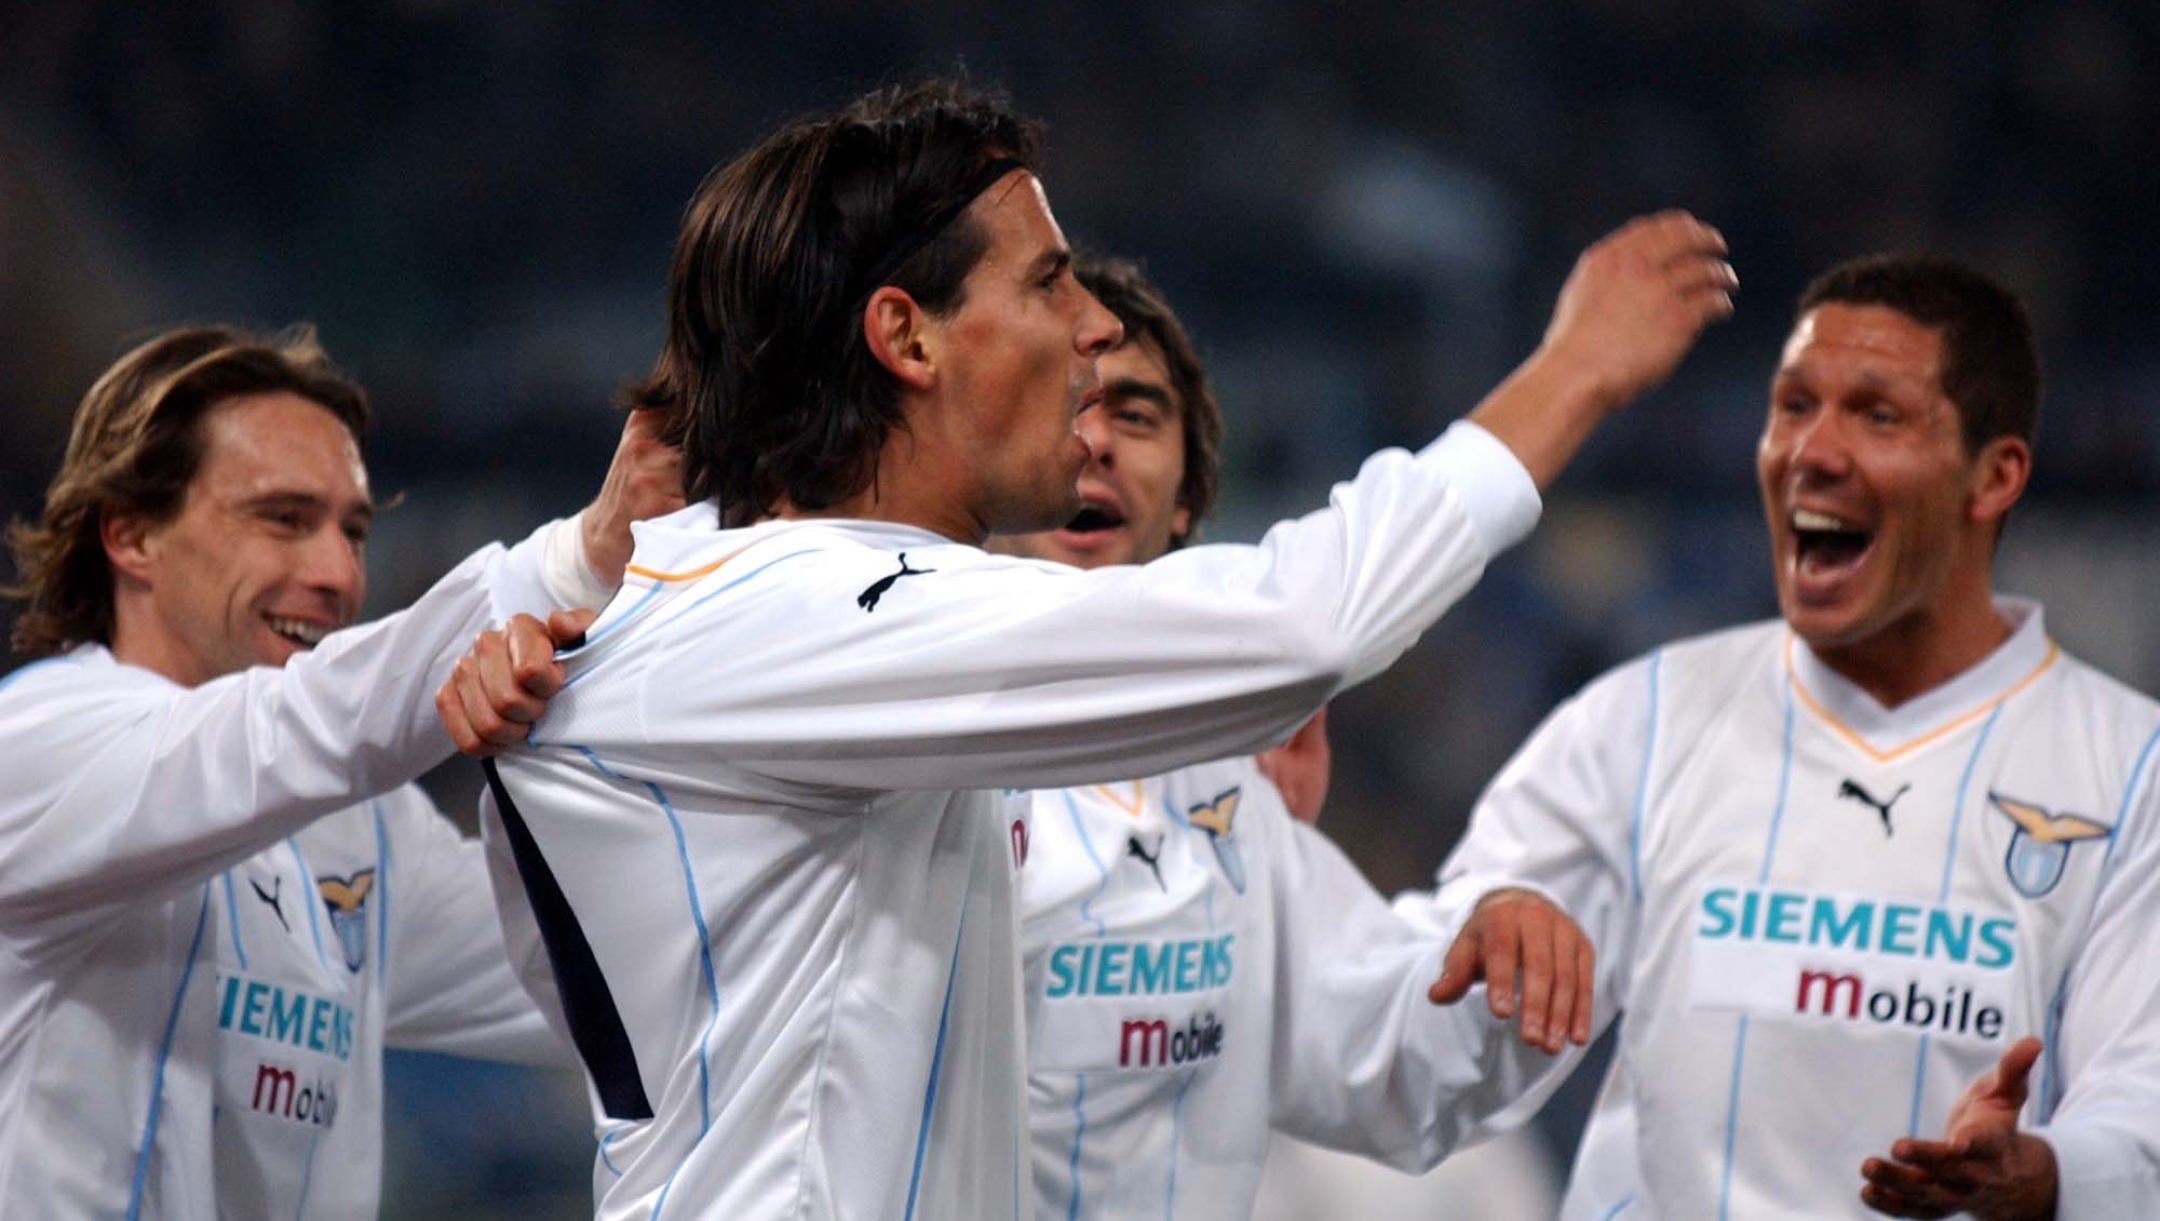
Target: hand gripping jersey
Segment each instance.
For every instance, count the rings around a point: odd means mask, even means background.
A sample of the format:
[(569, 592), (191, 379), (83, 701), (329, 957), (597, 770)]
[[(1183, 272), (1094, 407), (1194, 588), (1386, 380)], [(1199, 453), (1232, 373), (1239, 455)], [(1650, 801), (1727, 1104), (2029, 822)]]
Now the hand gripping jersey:
[(0, 1214), (29, 1218), (374, 1218), (381, 1156), (380, 1057), (383, 1043), (533, 1058), (551, 1038), (512, 979), (490, 911), (484, 863), (405, 781), (450, 753), (430, 696), (474, 635), (501, 614), (557, 605), (541, 578), (541, 534), (507, 553), (494, 546), (463, 563), (405, 612), (333, 636), (280, 669), (261, 667), (188, 689), (88, 645), (0, 679), (0, 1056)]
[(2061, 1169), (2060, 1221), (2160, 1217), (2160, 962), (2150, 943), (2160, 912), (2160, 707), (2058, 651), (2033, 604), (2001, 600), (2015, 633), (1980, 664), (1933, 691), (1887, 712), (1823, 665), (1780, 623), (1759, 624), (1674, 645), (1607, 675), (1560, 708), (1495, 780), (1443, 875), (1442, 904), (1460, 904), (1497, 880), (1532, 881), (1555, 895), (1598, 941), (1600, 982), (1626, 1009), (1618, 1055), (1577, 1158), (1563, 1216), (1570, 1221), (1874, 1217), (1858, 1200), (1860, 1162), (1905, 1135), (1940, 1137), (1950, 1103), (2018, 1037), (2039, 1034), (2047, 1043), (2021, 1123), (2049, 1140)]
[(504, 907), (513, 957), (545, 958), (581, 1053), (607, 1133), (594, 1169), (603, 1218), (989, 1218), (1030, 1210), (1015, 867), (1028, 835), (1025, 807), (994, 790), (1073, 784), (1236, 754), (1285, 734), (1337, 689), (1381, 670), (1474, 581), (1489, 553), (1526, 530), (1536, 498), (1521, 468), (1489, 434), (1461, 425), (1423, 452), (1376, 455), (1325, 511), (1276, 527), (1259, 547), (1198, 546), (1145, 566), (1088, 571), (987, 555), (906, 525), (801, 519), (721, 531), (709, 504), (640, 527), (630, 579), (567, 665), (571, 675), (525, 750), (505, 757), (487, 827), (509, 843), (531, 903)]
[(1565, 1062), (1525, 1047), (1487, 1010), (1481, 990), (1450, 1007), (1433, 1006), (1424, 991), (1439, 974), (1448, 938), (1400, 919), (1332, 842), (1291, 816), (1250, 757), (1193, 766), (1157, 778), (1036, 793), (1022, 884), (1036, 1218), (1169, 1218), (1175, 1221), (1244, 1221), (1251, 1216), (1272, 1128), (1410, 1170), (1427, 1169), (1478, 1129), (1526, 1119), (1564, 1075)]

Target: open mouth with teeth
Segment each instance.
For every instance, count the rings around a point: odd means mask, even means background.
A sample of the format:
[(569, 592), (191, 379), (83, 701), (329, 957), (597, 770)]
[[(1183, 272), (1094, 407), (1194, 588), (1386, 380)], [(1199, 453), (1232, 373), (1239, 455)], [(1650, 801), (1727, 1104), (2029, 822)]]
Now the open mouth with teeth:
[(1094, 534), (1116, 529), (1125, 524), (1125, 518), (1111, 506), (1095, 503), (1088, 503), (1062, 529), (1077, 534)]
[(331, 628), (327, 625), (289, 617), (265, 615), (264, 620), (274, 633), (303, 649), (311, 649), (329, 634)]
[(1812, 510), (1800, 509), (1793, 512), (1790, 519), (1795, 539), (1797, 564), (1801, 573), (1813, 576), (1827, 576), (1842, 573), (1855, 567), (1868, 551), (1874, 538), (1872, 529), (1837, 516)]

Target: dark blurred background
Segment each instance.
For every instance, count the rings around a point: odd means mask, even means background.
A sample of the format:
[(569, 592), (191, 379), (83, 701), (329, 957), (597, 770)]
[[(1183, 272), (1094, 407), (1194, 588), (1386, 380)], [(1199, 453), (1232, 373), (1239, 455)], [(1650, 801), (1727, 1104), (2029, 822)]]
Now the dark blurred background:
[[(1082, 245), (1143, 258), (1201, 342), (1230, 415), (1225, 504), (1211, 537), (1250, 540), (1278, 515), (1311, 507), (1374, 446), (1424, 441), (1530, 350), (1576, 250), (1637, 211), (1685, 205), (1724, 229), (1743, 279), (1739, 316), (1712, 332), (1669, 385), (1608, 426), (1550, 499), (1545, 523), (1405, 663), (1337, 705), (1335, 796), (1324, 823), (1388, 891), (1428, 879), (1481, 785), (1552, 703), (1607, 666), (1674, 635), (1773, 612), (1750, 463), (1769, 371), (1804, 280), (1843, 256), (1888, 247), (1944, 248), (1990, 265), (2027, 293), (2041, 328), (2050, 382), (2034, 488), (2004, 541), (2003, 586), (2047, 598), (2054, 635), (2138, 687), (2160, 689), (2160, 343), (2160, 68), (2160, 4), (1839, 0), (1458, 0), (1447, 5), (923, 0), (896, 14), (815, 0), (750, 12), (708, 3), (614, 5), (573, 0), (51, 5), (0, 1), (0, 515), (34, 511), (82, 390), (130, 342), (180, 320), (315, 321), (329, 349), (371, 389), (379, 414), (369, 456), (377, 492), (405, 495), (372, 544), (372, 613), (397, 607), (473, 546), (578, 507), (598, 484), (618, 428), (607, 401), (658, 349), (661, 287), (678, 212), (705, 172), (784, 118), (879, 83), (963, 68), (1052, 123), (1047, 185), (1063, 226)], [(580, 1215), (591, 1153), (577, 1087), (563, 1081), (416, 1057), (395, 1064), (390, 1217)], [(446, 808), (468, 821), (473, 775), (455, 766), (431, 779)], [(1578, 1096), (1550, 1120), (1563, 1146)]]

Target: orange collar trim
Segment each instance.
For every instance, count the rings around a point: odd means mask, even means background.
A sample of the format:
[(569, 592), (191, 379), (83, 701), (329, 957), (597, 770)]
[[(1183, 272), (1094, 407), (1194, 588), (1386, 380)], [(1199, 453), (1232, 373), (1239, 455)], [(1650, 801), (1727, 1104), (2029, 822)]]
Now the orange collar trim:
[(1933, 742), (1982, 717), (2032, 683), (2060, 657), (2060, 646), (2050, 639), (2047, 653), (2033, 669), (2008, 688), (1978, 706), (1919, 736), (1887, 749), (1877, 749), (1826, 708), (1809, 692), (1801, 681), (1793, 663), (1794, 636), (1788, 634), (1785, 647), (1784, 662), (1789, 680), (1801, 703), (1854, 747), (1878, 763), (1888, 762)]

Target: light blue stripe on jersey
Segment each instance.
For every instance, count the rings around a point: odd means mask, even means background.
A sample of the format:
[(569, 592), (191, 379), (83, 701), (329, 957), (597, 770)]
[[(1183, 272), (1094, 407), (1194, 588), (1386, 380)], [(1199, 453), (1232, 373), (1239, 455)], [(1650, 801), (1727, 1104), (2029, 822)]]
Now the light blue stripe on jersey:
[(1597, 1220), (1600, 1221), (1613, 1221), (1626, 1209), (1634, 1203), (1633, 1193), (1623, 1198)]
[(1931, 1034), (1923, 1031), (1918, 1045), (1906, 1132), (1908, 1136), (1919, 1136), (1928, 1055), (1931, 1044)]
[(377, 901), (377, 929), (378, 945), (376, 966), (378, 979), (387, 980), (387, 933), (390, 921), (390, 884), (392, 869), (391, 851), (380, 800), (371, 800), (369, 804), (373, 816), (376, 838), (378, 859), (374, 894)]
[(129, 1202), (126, 1214), (127, 1221), (139, 1221), (148, 1163), (154, 1144), (160, 1109), (163, 1077), (207, 919), (210, 900), (209, 888), (206, 882), (202, 892), (197, 924), (180, 981), (175, 993), (153, 1072), (149, 1102), (141, 1142), (133, 1172)]
[(227, 901), (229, 920), (229, 932), (239, 969), (243, 971), (247, 970), (247, 959), (242, 943), (236, 898), (230, 868), (222, 876), (224, 890)]
[(1782, 757), (1776, 798), (1757, 881), (1758, 885), (1768, 884), (1783, 816), (1786, 807), (1794, 749), (1795, 708), (1791, 682), (1787, 682), (1782, 737)]
[[(2039, 1067), (2041, 1076), (2037, 1114), (2041, 1123), (2050, 1122), (2061, 1094), (2059, 1048), (2062, 1017), (2067, 1001), (2068, 972), (2059, 982), (2047, 1013), (2043, 1053)], [(2094, 898), (2095, 911), (2086, 918), (2088, 928), (2109, 880), (2109, 871), (2115, 863), (2114, 855), (2143, 777), (2160, 743), (2160, 730), (2156, 730), (2143, 744), (2130, 770), (2117, 809)]]
[(1957, 791), (1938, 894), (1938, 903), (1947, 903), (1956, 862), (1958, 837), (1967, 800), (1970, 782), (1982, 753), (2002, 710), (2003, 704), (1998, 703), (1983, 723), (1980, 733), (1961, 775)]
[(18, 679), (37, 669), (64, 664), (81, 664), (80, 659), (71, 656), (61, 655), (41, 659), (22, 666), (0, 678), (0, 691), (4, 689)]
[(598, 1152), (602, 1165), (617, 1178), (621, 1177), (622, 1171), (614, 1165), (608, 1155), (608, 1145), (618, 1135), (620, 1131), (610, 1131), (602, 1136), (598, 1144)]
[(964, 892), (961, 898), (961, 914), (948, 971), (948, 977), (924, 1100), (904, 1216), (909, 1221), (913, 1219), (927, 1143), (928, 1132), (934, 1108), (949, 1020), (950, 1007), (957, 970), (957, 960), (966, 924), (966, 906), (972, 892)]
[(1090, 911), (1093, 900), (1101, 897), (1109, 883), (1109, 870), (1094, 846), (1070, 789), (1061, 790), (1075, 835), (1100, 874), (1100, 882), (1092, 896), (1082, 900), (1080, 907), (1081, 918), (1094, 924), (1098, 936), (1107, 936), (1107, 924)]
[(308, 1153), (304, 1163), (302, 1180), (300, 1186), (293, 1216), (295, 1221), (303, 1221), (312, 1179), (313, 1162), (319, 1147), (322, 1129), (318, 1127), (311, 1133)]
[(2063, 1014), (2066, 1006), (2069, 973), (2065, 971), (2049, 1004), (2044, 1020), (2044, 1047), (2040, 1065), (2041, 1079), (2036, 1113), (2040, 1124), (2049, 1123), (2060, 1100), (2060, 1075), (2058, 1051)]
[[(823, 548), (806, 548), (777, 557), (703, 595), (690, 603), (668, 621), (672, 622), (707, 602), (761, 575), (772, 567), (798, 557), (818, 553)], [(612, 654), (595, 660), (591, 666), (567, 678), (561, 690), (567, 690), (593, 673), (612, 658)], [(610, 633), (614, 627), (629, 622), (629, 611), (622, 618), (605, 627), (596, 635), (588, 638), (588, 642)], [(655, 594), (650, 593), (632, 608), (640, 607)], [(634, 638), (637, 632), (624, 639)], [(656, 585), (652, 588), (657, 591), (660, 586)]]
[(2106, 882), (2105, 870), (2112, 865), (2114, 852), (2121, 837), (2116, 832), (2123, 827), (2129, 816), (2134, 797), (2139, 788), (2139, 783), (2160, 744), (2160, 730), (2156, 730), (2144, 743), (2130, 771), (2109, 836), (2110, 841), (2104, 858), (2102, 884)]
[(289, 837), (286, 842), (298, 866), (301, 876), (302, 904), (308, 915), (310, 929), (319, 961), (325, 972), (329, 972), (329, 964), (320, 934), (320, 919), (316, 910), (320, 903), (313, 874), (295, 838)]
[(596, 625), (585, 634), (584, 645), (595, 644), (627, 623), (650, 602), (658, 596), (664, 583), (656, 582), (647, 586), (639, 598), (619, 615), (604, 623)]
[[(1758, 876), (1758, 885), (1766, 884), (1769, 879), (1788, 794), (1794, 749), (1795, 710), (1792, 679), (1788, 678), (1785, 687), (1782, 739), (1782, 756), (1777, 792)], [(1725, 1221), (1729, 1216), (1729, 1192), (1734, 1163), (1748, 1016), (1742, 1013), (1737, 1021), (1719, 1197), (1718, 1220)]]
[(697, 934), (701, 969), (712, 1011), (701, 1039), (699, 1064), (701, 1117), (700, 1139), (710, 1128), (709, 1078), (708, 1058), (711, 1035), (716, 1027), (720, 1006), (708, 928), (703, 916), (701, 900), (679, 815), (660, 786), (649, 781), (643, 782), (666, 816), (674, 837), (682, 870), (687, 901)]
[[(2004, 705), (1999, 702), (1986, 718), (1960, 778), (1955, 795), (1952, 820), (1947, 835), (1944, 865), (1938, 892), (1938, 904), (1947, 904), (1954, 874), (1963, 813), (1967, 803), (1971, 778)], [(1928, 1056), (1931, 1046), (1931, 1032), (1923, 1032), (1917, 1048), (1906, 1135), (1919, 1136)]]
[(1642, 895), (1640, 868), (1642, 830), (1647, 802), (1658, 726), (1659, 676), (1662, 654), (1660, 649), (1650, 656), (1648, 668), (1648, 695), (1647, 726), (1637, 792), (1632, 815), (1630, 834), (1630, 878), (1635, 898), (1640, 902)]
[(1073, 1107), (1075, 1130), (1068, 1165), (1072, 1188), (1067, 1211), (1067, 1221), (1076, 1221), (1079, 1214), (1081, 1199), (1080, 1163), (1086, 1123), (1083, 1107), (1085, 1074), (1076, 1072), (1074, 1082), (1075, 1092)]
[(1164, 1213), (1165, 1221), (1174, 1221), (1178, 1163), (1181, 1147), (1182, 1119), (1182, 1104), (1187, 1093), (1198, 1078), (1200, 1070), (1196, 1068), (1189, 1071), (1186, 1079), (1174, 1097), (1171, 1118), (1172, 1122)]
[(1737, 1113), (1740, 1095), (1745, 1044), (1749, 1026), (1748, 1015), (1742, 1013), (1738, 1018), (1734, 1048), (1720, 1183), (1718, 1215), (1719, 1221), (1726, 1221), (1729, 1215), (1729, 1193), (1734, 1164), (1737, 1129)]

